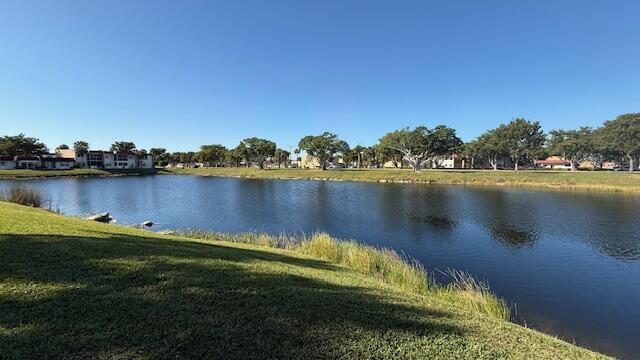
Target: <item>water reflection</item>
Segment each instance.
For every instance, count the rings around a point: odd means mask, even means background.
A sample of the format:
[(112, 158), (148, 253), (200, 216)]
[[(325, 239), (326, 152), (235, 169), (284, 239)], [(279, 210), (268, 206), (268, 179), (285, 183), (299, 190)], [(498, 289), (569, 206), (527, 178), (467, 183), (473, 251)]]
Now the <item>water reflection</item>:
[(440, 230), (449, 232), (454, 230), (457, 226), (457, 222), (452, 218), (446, 215), (428, 215), (423, 217), (415, 216), (410, 216), (411, 220), (424, 223), (430, 226), (434, 231)]
[(627, 261), (638, 260), (640, 259), (640, 246), (638, 243), (637, 238), (615, 238), (605, 241), (601, 241), (594, 244), (596, 248), (602, 252), (618, 259)]
[(492, 237), (508, 246), (518, 248), (526, 246), (531, 246), (537, 241), (539, 236), (537, 232), (533, 230), (522, 230), (505, 226), (492, 226), (491, 231)]

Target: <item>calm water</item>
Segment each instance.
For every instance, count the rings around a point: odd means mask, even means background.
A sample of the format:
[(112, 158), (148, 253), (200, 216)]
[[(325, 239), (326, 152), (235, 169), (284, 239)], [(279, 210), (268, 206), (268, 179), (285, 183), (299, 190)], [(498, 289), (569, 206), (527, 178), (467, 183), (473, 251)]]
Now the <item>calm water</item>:
[[(640, 197), (633, 196), (440, 186), (307, 181), (261, 180), (180, 176), (34, 180), (29, 182), (40, 187), (65, 214), (82, 215), (108, 211), (121, 223), (128, 224), (151, 220), (156, 223), (153, 229), (194, 228), (230, 232), (244, 231), (309, 233), (320, 230), (340, 238), (352, 238), (361, 242), (394, 248), (420, 260), (430, 269), (456, 268), (469, 271), (481, 279), (485, 279), (499, 296), (516, 303), (519, 317), (527, 325), (609, 354), (630, 358), (640, 356)], [(8, 184), (0, 181), (0, 188)]]

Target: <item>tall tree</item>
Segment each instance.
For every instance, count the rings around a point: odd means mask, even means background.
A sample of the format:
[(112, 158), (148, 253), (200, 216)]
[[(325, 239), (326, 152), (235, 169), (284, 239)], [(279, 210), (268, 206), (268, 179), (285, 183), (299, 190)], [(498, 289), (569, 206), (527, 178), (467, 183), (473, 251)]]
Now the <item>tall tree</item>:
[(225, 154), (225, 162), (227, 166), (236, 167), (240, 167), (241, 163), (244, 158), (243, 156), (243, 152), (244, 148), (240, 148), (240, 144), (239, 146), (233, 149), (229, 149)]
[(378, 168), (379, 166), (379, 156), (378, 147), (376, 146), (370, 146), (364, 149), (364, 160), (367, 164), (367, 167), (371, 168), (372, 167)]
[(65, 144), (63, 144), (59, 145), (56, 149), (57, 150), (65, 150), (69, 149), (69, 146)]
[(160, 156), (165, 153), (166, 153), (166, 149), (164, 148), (152, 148), (148, 151), (155, 157), (156, 157)]
[(264, 169), (264, 163), (266, 159), (275, 155), (276, 145), (274, 142), (264, 139), (254, 137), (242, 140), (238, 148), (238, 149), (246, 160), (251, 163), (255, 163), (260, 169)]
[(214, 166), (216, 167), (221, 166), (225, 159), (227, 148), (222, 145), (216, 144), (211, 145), (205, 145), (201, 146), (200, 150), (197, 155), (197, 159), (201, 162), (206, 164), (209, 166)]
[(390, 149), (402, 154), (403, 158), (411, 163), (414, 171), (419, 171), (421, 164), (428, 153), (428, 139), (429, 131), (426, 127), (422, 126), (411, 130), (407, 128), (388, 133), (380, 139), (380, 145), (388, 149)]
[(290, 152), (287, 151), (282, 149), (276, 149), (273, 160), (277, 163), (279, 169), (280, 168), (282, 163), (286, 167), (288, 163), (290, 155)]
[(628, 113), (630, 114), (619, 115), (616, 119), (605, 122), (602, 128), (602, 134), (604, 139), (612, 150), (617, 151), (624, 155), (629, 160), (629, 171), (632, 172), (635, 170), (637, 160), (640, 155), (640, 113)]
[(577, 171), (580, 163), (591, 158), (595, 152), (595, 147), (593, 139), (593, 130), (588, 127), (582, 127), (577, 130), (554, 130), (550, 132), (550, 136), (548, 141), (549, 153), (560, 157), (570, 163), (571, 171)]
[(178, 151), (177, 156), (179, 162), (185, 164), (190, 167), (190, 166), (194, 164), (196, 160), (196, 156), (195, 152), (179, 152)]
[(166, 152), (166, 148), (151, 148), (149, 151), (150, 154), (153, 155), (154, 164), (157, 166), (166, 166), (169, 162), (169, 156)]
[(181, 154), (184, 154), (180, 152), (174, 152), (169, 155), (169, 162), (172, 166), (176, 166), (177, 164), (181, 162)]
[(76, 155), (77, 155), (81, 156), (87, 154), (89, 150), (89, 146), (88, 142), (84, 141), (75, 141), (74, 144), (74, 148)]
[(364, 146), (358, 145), (357, 145), (348, 152), (350, 160), (350, 162), (355, 162), (357, 168), (361, 168), (362, 166), (366, 148)]
[(440, 125), (431, 130), (423, 126), (419, 126), (412, 130), (407, 128), (389, 133), (380, 139), (380, 145), (387, 148), (394, 150), (402, 154), (406, 160), (412, 164), (414, 171), (419, 171), (424, 161), (437, 155), (443, 155), (449, 152), (455, 151), (462, 145), (462, 141), (455, 135), (455, 130), (444, 125)]
[(510, 157), (514, 164), (514, 170), (517, 171), (519, 166), (519, 162), (525, 159), (530, 161), (540, 156), (543, 150), (543, 145), (545, 141), (545, 136), (538, 121), (534, 122), (520, 118), (512, 121), (506, 125), (501, 125), (498, 132), (501, 138), (505, 143)]
[(501, 127), (487, 131), (481, 135), (476, 141), (477, 151), (479, 156), (487, 158), (493, 170), (498, 170), (498, 159), (508, 155), (508, 151), (507, 144), (503, 137), (502, 133), (504, 129), (504, 124)]
[(49, 151), (44, 143), (40, 142), (38, 138), (28, 137), (23, 134), (20, 134), (16, 136), (6, 136), (0, 137), (0, 154), (5, 155), (24, 156), (45, 154)]
[(397, 167), (404, 168), (403, 156), (404, 157), (403, 153), (394, 149), (388, 147), (386, 142), (388, 138), (383, 137), (377, 145), (375, 145), (377, 157), (377, 159), (382, 163), (383, 167), (386, 162), (391, 161), (394, 167), (399, 168)]
[(604, 133), (603, 128), (599, 128), (592, 131), (592, 143), (594, 149), (588, 160), (593, 164), (595, 168), (599, 168), (602, 169), (605, 161), (613, 159), (617, 159), (624, 156), (618, 151), (613, 149), (611, 145), (608, 142)]
[(114, 152), (135, 152), (136, 150), (136, 145), (132, 142), (127, 142), (124, 141), (120, 142), (116, 142), (111, 145), (111, 151)]
[(316, 136), (311, 135), (303, 137), (299, 142), (298, 148), (317, 158), (323, 171), (326, 170), (326, 166), (331, 159), (338, 154), (341, 155), (349, 151), (349, 145), (344, 141), (340, 139), (334, 134), (325, 131), (323, 134)]
[(460, 151), (464, 157), (466, 161), (470, 166), (471, 169), (475, 168), (476, 163), (477, 159), (483, 156), (483, 151), (481, 142), (477, 140), (473, 140), (462, 145)]
[(428, 138), (428, 147), (429, 151), (428, 155), (431, 159), (436, 156), (440, 156), (459, 152), (462, 150), (463, 142), (456, 134), (455, 129), (440, 124), (430, 131)]

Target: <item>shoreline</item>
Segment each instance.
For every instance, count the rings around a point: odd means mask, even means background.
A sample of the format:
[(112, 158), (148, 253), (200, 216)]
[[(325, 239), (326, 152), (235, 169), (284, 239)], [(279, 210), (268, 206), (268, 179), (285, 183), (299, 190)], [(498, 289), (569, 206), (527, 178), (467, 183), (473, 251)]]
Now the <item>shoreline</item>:
[[(324, 171), (311, 169), (277, 169), (261, 170), (250, 168), (172, 168), (141, 170), (99, 170), (81, 169), (67, 170), (0, 170), (0, 180), (28, 180), (71, 177), (84, 178), (100, 178), (126, 176), (171, 175), (186, 175), (222, 177), (248, 179), (325, 181), (430, 185), (460, 185), (473, 187), (496, 188), (533, 189), (572, 192), (586, 192), (640, 194), (640, 174), (633, 174), (610, 172), (568, 172), (533, 170), (524, 170), (517, 172), (502, 170), (495, 172), (488, 170), (425, 170), (415, 173), (408, 169), (362, 169), (328, 170)], [(11, 174), (15, 171), (19, 173)]]
[[(640, 194), (640, 174), (634, 175), (603, 172), (597, 172), (595, 176), (612, 177), (625, 177), (631, 184), (608, 184), (604, 182), (594, 183), (585, 182), (572, 184), (555, 182), (551, 178), (544, 181), (529, 181), (527, 174), (536, 177), (563, 177), (567, 175), (574, 177), (586, 177), (593, 176), (591, 172), (581, 172), (577, 173), (561, 172), (525, 171), (506, 173), (502, 171), (495, 173), (485, 170), (424, 170), (418, 173), (414, 173), (410, 170), (380, 169), (360, 169), (332, 171), (281, 169), (260, 170), (254, 169), (214, 168), (191, 168), (189, 169), (163, 169), (158, 171), (158, 175), (187, 175), (251, 179), (324, 181), (380, 183), (428, 185), (459, 185), (473, 187), (496, 188), (532, 189), (571, 192), (588, 192), (630, 194)], [(377, 176), (373, 177), (359, 176), (345, 176), (345, 174), (354, 174), (358, 172), (365, 173), (380, 173), (389, 172), (388, 176)], [(299, 176), (299, 172), (308, 172), (315, 176)], [(637, 183), (633, 184), (636, 180), (626, 177), (637, 175)], [(521, 181), (512, 181), (508, 178), (514, 178)], [(297, 174), (285, 174), (289, 171)]]
[(127, 176), (140, 176), (155, 175), (159, 172), (155, 169), (143, 169), (121, 170), (109, 170), (87, 169), (73, 169), (69, 170), (0, 170), (0, 180), (29, 180), (55, 178), (64, 178), (68, 177), (73, 178), (101, 178)]

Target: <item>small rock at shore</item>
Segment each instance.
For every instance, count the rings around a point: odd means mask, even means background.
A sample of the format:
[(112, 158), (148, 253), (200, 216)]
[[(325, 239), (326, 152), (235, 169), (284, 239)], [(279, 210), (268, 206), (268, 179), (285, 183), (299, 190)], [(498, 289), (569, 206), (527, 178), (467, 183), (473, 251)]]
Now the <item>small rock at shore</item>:
[(108, 223), (111, 219), (109, 212), (103, 212), (105, 213), (101, 213), (90, 216), (85, 218), (87, 220), (102, 222)]

